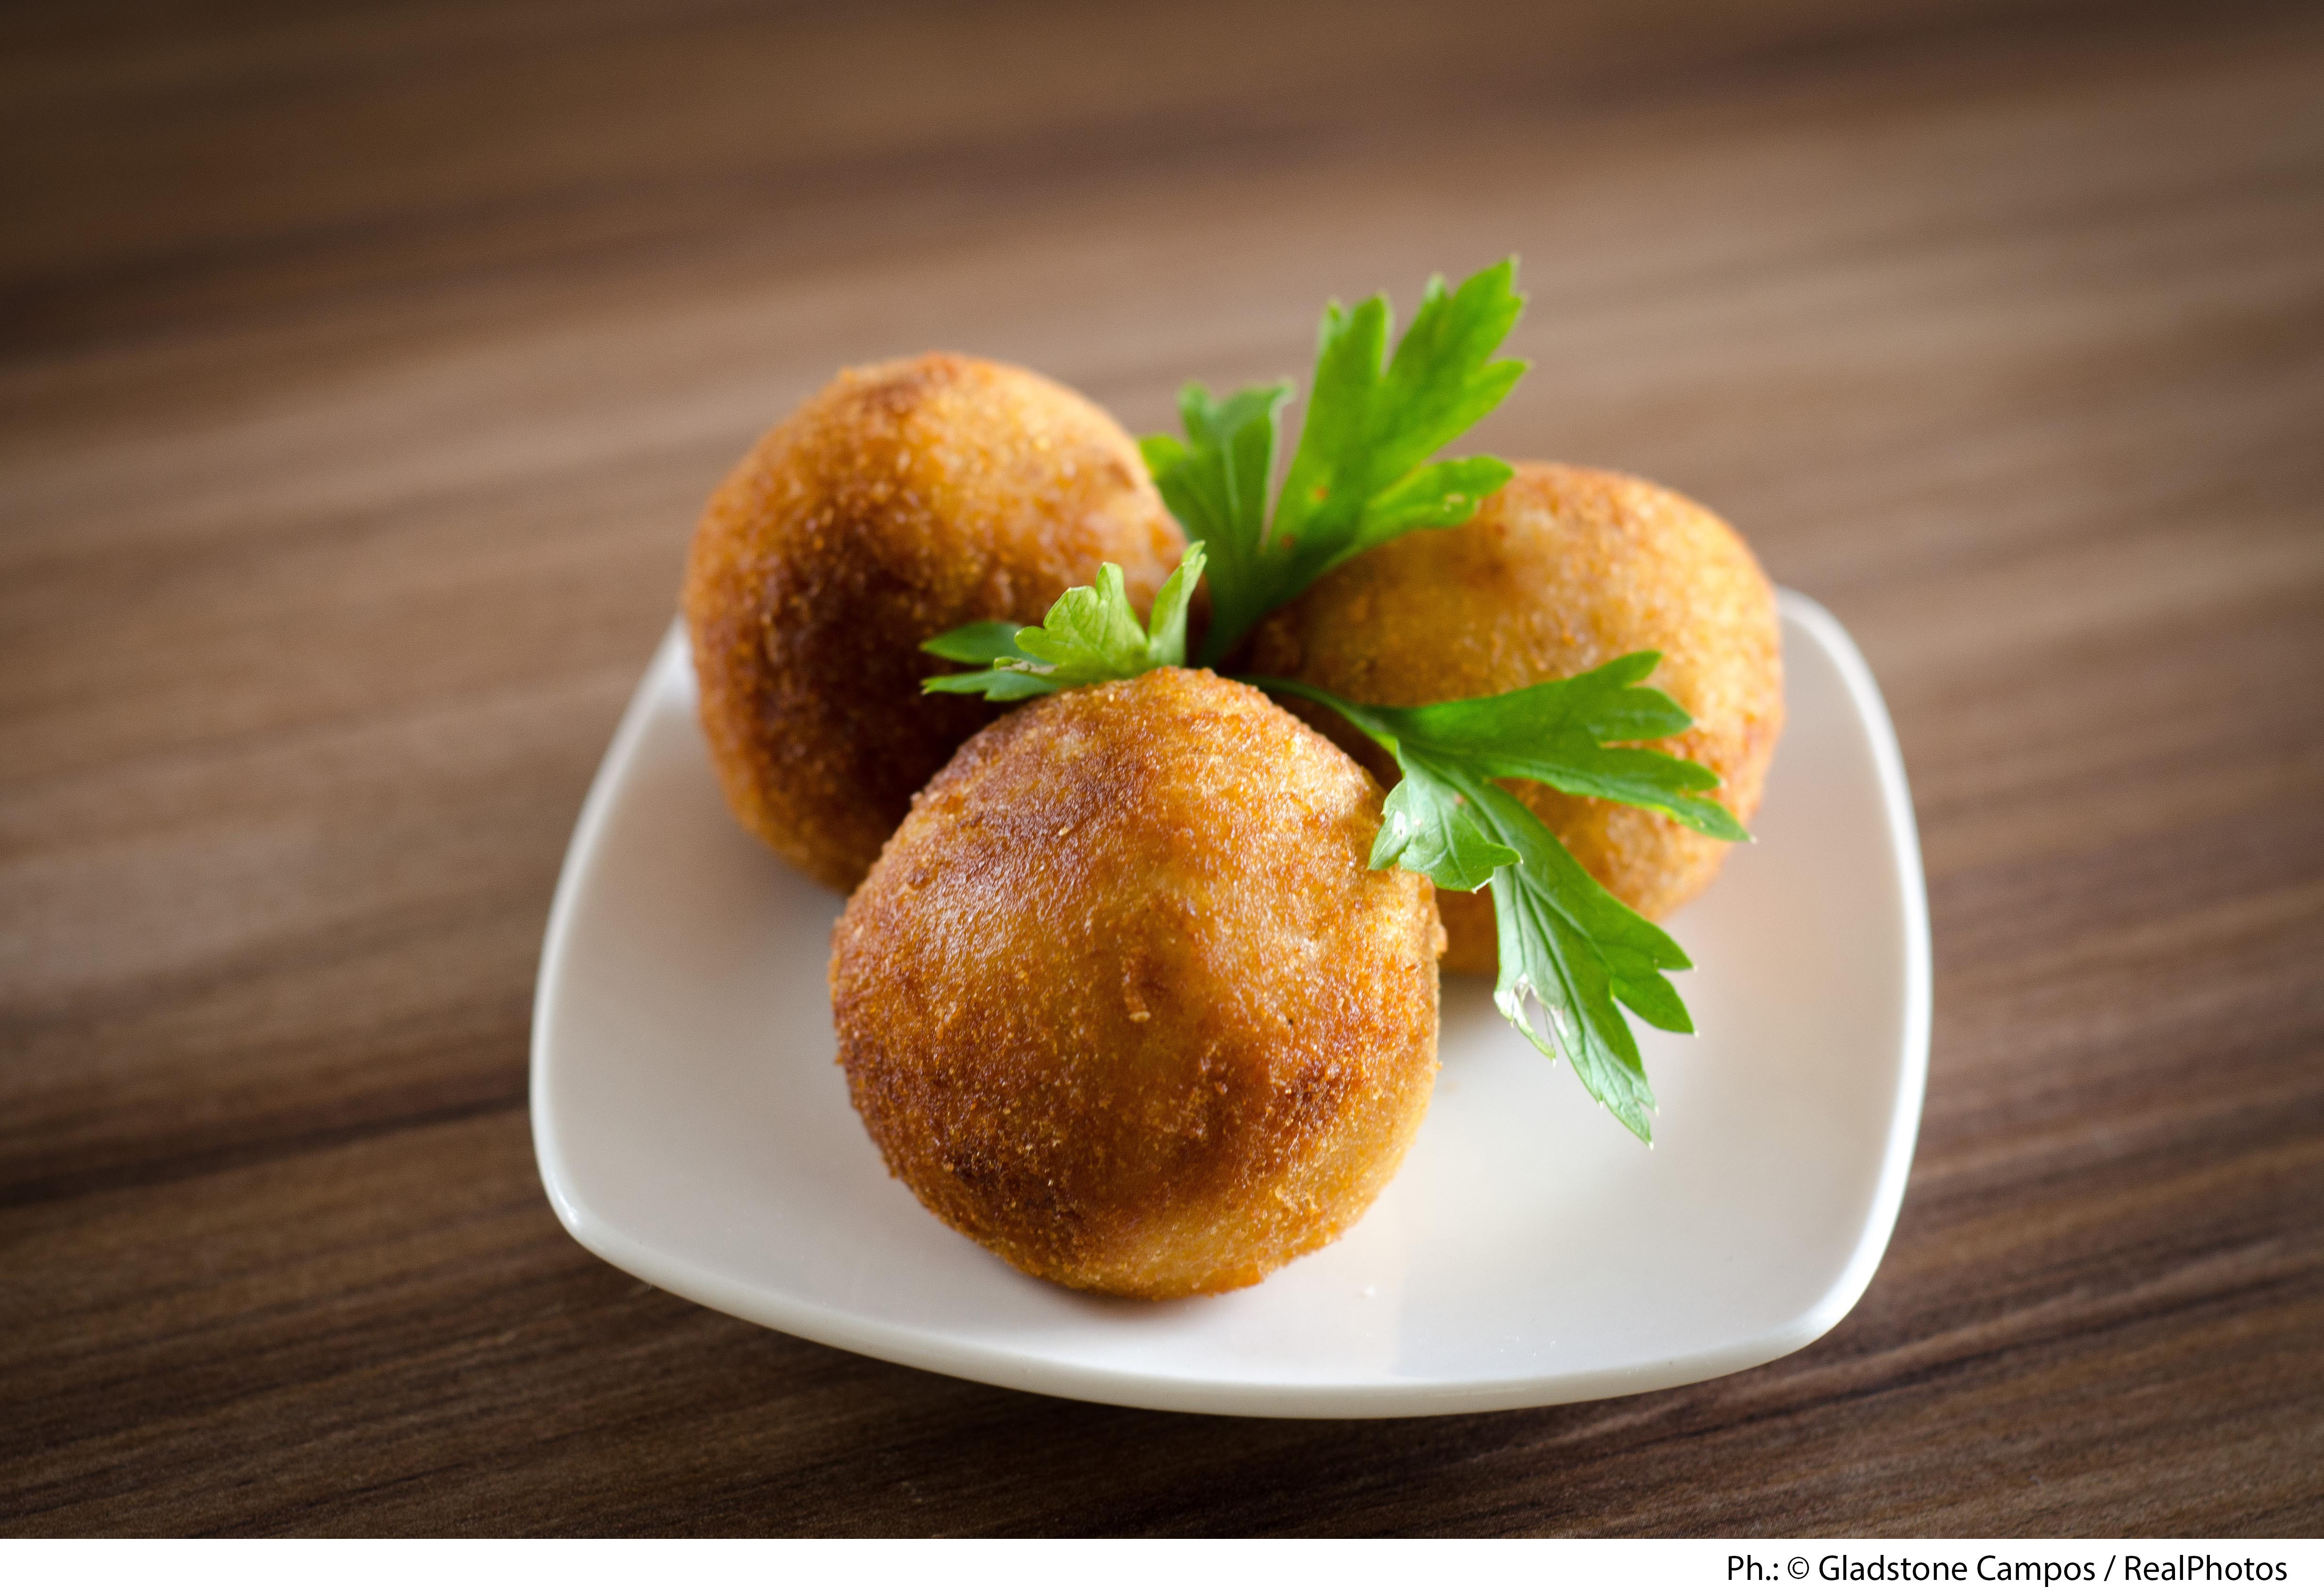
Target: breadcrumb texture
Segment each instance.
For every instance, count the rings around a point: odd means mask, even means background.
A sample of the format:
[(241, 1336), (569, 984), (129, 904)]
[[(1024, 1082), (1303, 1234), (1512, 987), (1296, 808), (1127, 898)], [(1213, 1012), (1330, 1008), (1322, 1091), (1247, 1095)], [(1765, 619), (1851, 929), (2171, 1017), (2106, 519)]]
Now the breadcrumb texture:
[[(1352, 701), (1402, 706), (1499, 693), (1587, 670), (1628, 652), (1654, 649), (1665, 657), (1649, 680), (1695, 717), (1689, 733), (1646, 745), (1705, 764), (1722, 778), (1716, 796), (1747, 824), (1757, 809), (1784, 720), (1779, 625), (1772, 587), (1743, 539), (1720, 517), (1675, 492), (1615, 472), (1528, 462), (1462, 527), (1413, 532), (1342, 566), (1257, 629), (1248, 654), (1252, 671), (1306, 680)], [(1729, 846), (1649, 812), (1521, 781), (1508, 783), (1602, 884), (1650, 919), (1666, 917), (1711, 883)], [(1447, 969), (1490, 974), (1499, 962), (1489, 890), (1442, 895), (1439, 906), (1448, 934)], [(1331, 711), (1296, 701), (1292, 705), (1388, 782), (1396, 778), (1393, 760)]]
[(1366, 1210), (1394, 1173), (1425, 1115), (1436, 1071), (1438, 922), (1425, 878), (1366, 867), (1384, 796), (1374, 779), (1331, 742), (1253, 690), (1202, 670), (1164, 669), (1032, 702), (975, 735), (920, 797), (835, 928), (831, 980), (839, 1050), (855, 1106), (890, 1169), (943, 1221), (1027, 1272), (1070, 1286), (1133, 1297), (1170, 1298), (1240, 1288), (1336, 1237)]
[(922, 694), (921, 678), (954, 668), (918, 650), (922, 641), (971, 621), (1007, 618), (1035, 624), (1065, 588), (1093, 581), (1102, 562), (1120, 564), (1129, 593), (1142, 610), (1179, 558), (1184, 540), (1152, 485), (1134, 443), (1107, 414), (1074, 392), (1026, 370), (956, 355), (936, 354), (847, 371), (761, 439), (714, 494), (694, 538), (683, 595), (700, 688), (701, 719), (726, 800), (742, 824), (798, 869), (843, 892), (860, 881), (919, 788), (997, 708), (973, 698)]

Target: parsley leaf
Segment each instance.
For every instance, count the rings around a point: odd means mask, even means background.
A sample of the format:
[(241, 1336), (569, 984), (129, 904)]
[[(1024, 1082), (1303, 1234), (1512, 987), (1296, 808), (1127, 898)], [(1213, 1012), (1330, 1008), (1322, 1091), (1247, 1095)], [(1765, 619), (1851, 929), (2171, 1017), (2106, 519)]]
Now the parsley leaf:
[(1305, 683), (1251, 677), (1252, 684), (1326, 704), (1396, 757), (1404, 776), (1388, 799), (1370, 864), (1421, 871), (1449, 890), (1492, 885), (1500, 958), (1496, 1005), (1545, 1056), (1563, 1053), (1590, 1093), (1642, 1140), (1652, 1140), (1647, 1115), (1655, 1102), (1623, 1009), (1661, 1029), (1692, 1033), (1692, 1018), (1663, 972), (1692, 966), (1674, 939), (1602, 888), (1499, 778), (1531, 779), (1569, 792), (1646, 807), (1721, 839), (1748, 840), (1744, 828), (1717, 802), (1692, 795), (1718, 785), (1708, 768), (1649, 750), (1600, 744), (1676, 734), (1692, 721), (1667, 695), (1638, 686), (1660, 657), (1641, 651), (1579, 676), (1491, 696), (1407, 708), (1353, 705)]
[(1222, 659), (1256, 622), (1346, 559), (1412, 530), (1462, 524), (1512, 473), (1507, 463), (1487, 456), (1425, 463), (1500, 401), (1526, 369), (1526, 362), (1490, 358), (1523, 311), (1510, 260), (1485, 269), (1448, 294), (1441, 277), (1431, 277), (1413, 323), (1385, 363), (1392, 315), (1384, 295), (1347, 309), (1333, 302), (1325, 309), (1305, 423), (1269, 526), (1265, 510), (1288, 384), (1246, 388), (1221, 401), (1199, 383), (1189, 383), (1179, 401), (1186, 442), (1163, 436), (1141, 439), (1143, 456), (1167, 503), (1188, 532), (1213, 549), (1211, 622), (1201, 655), (1206, 664)]
[(1158, 667), (1184, 665), (1188, 605), (1204, 567), (1204, 546), (1195, 541), (1157, 594), (1147, 625), (1140, 625), (1127, 598), (1121, 568), (1111, 563), (1102, 564), (1094, 585), (1069, 589), (1052, 604), (1040, 626), (1021, 628), (1002, 621), (974, 622), (925, 642), (923, 650), (956, 662), (985, 666), (980, 670), (924, 678), (923, 691), (981, 695), (994, 702), (1012, 701), (1108, 680), (1131, 678)]
[(1532, 779), (1574, 795), (1602, 798), (1648, 808), (1723, 841), (1749, 841), (1749, 834), (1720, 803), (1692, 795), (1719, 786), (1718, 774), (1702, 765), (1647, 749), (1601, 746), (1677, 735), (1692, 726), (1689, 713), (1661, 691), (1637, 686), (1661, 661), (1659, 652), (1639, 650), (1576, 677), (1546, 681), (1508, 693), (1406, 709), (1371, 709), (1401, 742), (1435, 759), (1462, 761), (1485, 776)]
[(1201, 383), (1189, 383), (1181, 392), (1179, 410), (1191, 447), (1164, 435), (1141, 439), (1141, 451), (1164, 500), (1190, 537), (1199, 537), (1214, 556), (1211, 563), (1211, 612), (1202, 662), (1213, 662), (1278, 600), (1267, 596), (1277, 584), (1278, 549), (1270, 551), (1266, 534), (1267, 498), (1274, 473), (1280, 415), (1293, 391), (1288, 383), (1243, 389), (1223, 401), (1215, 401)]

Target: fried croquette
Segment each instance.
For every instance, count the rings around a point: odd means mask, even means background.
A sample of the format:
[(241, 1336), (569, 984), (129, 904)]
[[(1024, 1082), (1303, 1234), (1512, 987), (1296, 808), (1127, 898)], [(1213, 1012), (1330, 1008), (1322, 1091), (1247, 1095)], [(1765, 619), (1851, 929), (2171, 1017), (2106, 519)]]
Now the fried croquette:
[(701, 719), (726, 800), (744, 825), (799, 870), (841, 891), (862, 880), (919, 788), (997, 708), (966, 697), (922, 696), (920, 678), (945, 668), (918, 649), (924, 641), (977, 619), (1039, 622), (1051, 602), (1112, 561), (1141, 609), (1176, 562), (1184, 544), (1131, 440), (1106, 413), (1060, 384), (1008, 364), (936, 353), (845, 372), (760, 440), (714, 494), (694, 539), (682, 596), (699, 681)]
[[(1646, 745), (1705, 764), (1722, 778), (1714, 796), (1747, 824), (1757, 807), (1784, 719), (1779, 627), (1772, 588), (1743, 539), (1709, 510), (1664, 487), (1614, 472), (1527, 463), (1462, 527), (1413, 532), (1344, 564), (1259, 626), (1249, 649), (1251, 670), (1309, 681), (1349, 700), (1401, 706), (1495, 694), (1590, 669), (1628, 652), (1654, 649), (1664, 656), (1647, 684), (1665, 690), (1695, 718), (1692, 731)], [(1716, 876), (1729, 845), (1639, 808), (1513, 781), (1513, 788), (1600, 882), (1643, 915), (1660, 919), (1696, 896)], [(1498, 954), (1488, 890), (1439, 898), (1449, 942), (1445, 967), (1462, 973), (1492, 973)], [(1328, 710), (1295, 705), (1387, 780), (1396, 767), (1384, 752)]]
[(1243, 1287), (1337, 1236), (1366, 1210), (1394, 1172), (1425, 1115), (1436, 1070), (1438, 923), (1426, 878), (1367, 867), (1384, 795), (1360, 766), (1259, 692), (1203, 670), (1168, 669), (1036, 700), (975, 734), (919, 797), (835, 927), (831, 980), (839, 1051), (855, 1107), (890, 1167), (937, 1217), (1026, 1272), (1074, 1287), (1148, 1299)]

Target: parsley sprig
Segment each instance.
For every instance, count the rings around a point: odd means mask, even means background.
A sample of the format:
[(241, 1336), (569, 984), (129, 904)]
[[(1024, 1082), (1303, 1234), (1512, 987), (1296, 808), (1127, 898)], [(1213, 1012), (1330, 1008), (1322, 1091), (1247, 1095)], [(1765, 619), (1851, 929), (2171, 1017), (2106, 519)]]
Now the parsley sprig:
[(1147, 624), (1141, 626), (1126, 595), (1122, 569), (1112, 562), (1102, 565), (1094, 585), (1070, 589), (1052, 604), (1040, 626), (1020, 628), (1001, 620), (973, 622), (925, 642), (922, 650), (946, 659), (984, 667), (974, 671), (927, 678), (923, 691), (981, 695), (995, 702), (1013, 701), (1140, 674), (1158, 667), (1185, 664), (1188, 605), (1205, 567), (1204, 544), (1194, 542), (1157, 594)]
[(1412, 530), (1460, 525), (1513, 473), (1505, 462), (1487, 456), (1425, 463), (1502, 401), (1526, 368), (1526, 362), (1491, 358), (1522, 312), (1524, 299), (1513, 290), (1514, 260), (1481, 271), (1448, 294), (1441, 276), (1429, 280), (1417, 314), (1382, 369), (1393, 318), (1386, 296), (1377, 295), (1347, 311), (1335, 301), (1324, 312), (1305, 426), (1269, 522), (1267, 508), (1289, 383), (1244, 388), (1221, 401), (1196, 382), (1179, 396), (1185, 441), (1162, 435), (1141, 439), (1143, 456), (1164, 499), (1186, 530), (1211, 548), (1211, 613), (1200, 662), (1220, 661), (1262, 615), (1288, 602), (1335, 565)]
[[(1384, 368), (1391, 317), (1385, 297), (1325, 310), (1306, 424), (1269, 519), (1268, 502), (1289, 383), (1245, 388), (1222, 401), (1191, 383), (1179, 397), (1186, 439), (1146, 438), (1140, 447), (1167, 503), (1194, 540), (1141, 626), (1128, 601), (1120, 567), (1103, 565), (1094, 585), (1067, 591), (1036, 628), (988, 620), (925, 642), (925, 650), (977, 669), (927, 678), (923, 689), (1012, 701), (1185, 663), (1187, 607), (1208, 563), (1212, 613), (1199, 662), (1219, 662), (1262, 616), (1295, 597), (1332, 567), (1409, 530), (1463, 524), (1513, 471), (1498, 458), (1427, 460), (1504, 398), (1526, 364), (1491, 358), (1524, 307), (1507, 261), (1448, 291), (1433, 277), (1418, 313)], [(1679, 734), (1693, 724), (1683, 707), (1642, 683), (1661, 656), (1640, 651), (1581, 675), (1496, 696), (1406, 708), (1352, 704), (1304, 682), (1247, 676), (1250, 684), (1326, 705), (1392, 753), (1403, 775), (1388, 798), (1370, 865), (1423, 872), (1445, 890), (1492, 888), (1500, 958), (1496, 1005), (1542, 1053), (1567, 1057), (1588, 1091), (1643, 1141), (1655, 1102), (1625, 1010), (1658, 1028), (1692, 1034), (1692, 1019), (1665, 973), (1692, 967), (1674, 939), (1600, 886), (1502, 780), (1530, 779), (1568, 793), (1642, 807), (1724, 841), (1748, 840), (1734, 816), (1705, 794), (1719, 783), (1707, 767), (1629, 744)]]
[(1647, 1115), (1655, 1102), (1623, 1009), (1663, 1030), (1692, 1033), (1692, 1019), (1664, 972), (1692, 967), (1674, 940), (1600, 885), (1522, 801), (1498, 783), (1504, 778), (1533, 779), (1566, 792), (1642, 806), (1726, 841), (1749, 839), (1729, 810), (1699, 794), (1719, 784), (1709, 768), (1651, 750), (1605, 745), (1677, 734), (1692, 724), (1688, 714), (1664, 693), (1639, 686), (1661, 656), (1638, 651), (1584, 674), (1500, 695), (1407, 708), (1355, 705), (1304, 682), (1247, 677), (1266, 690), (1304, 696), (1333, 709), (1395, 756), (1404, 776), (1388, 797), (1370, 864), (1424, 872), (1447, 890), (1492, 886), (1499, 944), (1498, 1008), (1545, 1056), (1564, 1054), (1589, 1091), (1641, 1140), (1652, 1140)]

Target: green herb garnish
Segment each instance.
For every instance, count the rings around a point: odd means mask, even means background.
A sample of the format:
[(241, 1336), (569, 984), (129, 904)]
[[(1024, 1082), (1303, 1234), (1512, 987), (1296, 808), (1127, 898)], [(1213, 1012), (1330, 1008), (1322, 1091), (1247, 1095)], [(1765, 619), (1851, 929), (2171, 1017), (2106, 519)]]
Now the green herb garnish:
[(1388, 797), (1370, 864), (1421, 871), (1449, 890), (1492, 885), (1499, 952), (1496, 1002), (1505, 1016), (1546, 1056), (1563, 1051), (1588, 1090), (1642, 1140), (1652, 1140), (1647, 1116), (1655, 1102), (1622, 1007), (1659, 1028), (1692, 1034), (1692, 1019), (1663, 971), (1692, 967), (1674, 939), (1601, 887), (1499, 779), (1530, 779), (1567, 792), (1646, 807), (1717, 838), (1748, 841), (1748, 833), (1721, 805), (1696, 795), (1719, 784), (1708, 768), (1650, 750), (1604, 745), (1678, 734), (1692, 724), (1691, 715), (1664, 693), (1638, 686), (1661, 656), (1640, 651), (1584, 674), (1496, 696), (1405, 709), (1352, 704), (1303, 682), (1249, 677), (1267, 690), (1305, 696), (1333, 709), (1394, 755), (1404, 776)]
[[(1491, 358), (1523, 309), (1508, 261), (1474, 275), (1451, 294), (1433, 277), (1413, 323), (1383, 368), (1391, 320), (1385, 297), (1325, 310), (1306, 424), (1269, 521), (1268, 505), (1288, 383), (1244, 388), (1221, 401), (1193, 383), (1179, 396), (1186, 440), (1148, 437), (1140, 447), (1165, 501), (1194, 540), (1141, 627), (1129, 604), (1119, 567), (1103, 565), (1095, 585), (1068, 591), (1037, 628), (988, 620), (923, 643), (925, 650), (979, 669), (926, 679), (923, 689), (1012, 701), (1185, 663), (1187, 607), (1209, 557), (1211, 616), (1199, 662), (1220, 661), (1258, 621), (1342, 561), (1412, 530), (1462, 525), (1513, 471), (1488, 456), (1426, 463), (1508, 393), (1526, 363)], [(1445, 890), (1492, 886), (1500, 958), (1496, 1005), (1545, 1056), (1565, 1056), (1590, 1093), (1644, 1141), (1655, 1101), (1625, 1010), (1662, 1029), (1692, 1034), (1692, 1019), (1664, 972), (1692, 967), (1674, 939), (1600, 885), (1502, 779), (1531, 779), (1569, 793), (1642, 807), (1724, 841), (1749, 839), (1729, 811), (1704, 795), (1719, 779), (1707, 767), (1628, 744), (1684, 733), (1692, 718), (1665, 694), (1640, 685), (1661, 656), (1640, 651), (1584, 674), (1496, 696), (1404, 708), (1351, 704), (1305, 682), (1246, 676), (1251, 685), (1327, 705), (1394, 755), (1403, 776), (1388, 798), (1370, 865), (1423, 872)]]
[(923, 650), (951, 660), (985, 667), (975, 671), (927, 678), (923, 691), (982, 695), (991, 701), (1012, 701), (1140, 674), (1154, 668), (1184, 665), (1188, 604), (1204, 569), (1204, 544), (1189, 543), (1179, 565), (1158, 591), (1147, 625), (1140, 624), (1127, 597), (1120, 567), (1103, 563), (1094, 585), (1070, 589), (1052, 604), (1040, 626), (1021, 628), (1000, 620), (973, 622), (922, 643)]
[(1274, 472), (1280, 412), (1292, 393), (1288, 383), (1247, 388), (1217, 401), (1201, 383), (1188, 383), (1179, 397), (1185, 442), (1162, 435), (1141, 439), (1141, 450), (1164, 499), (1186, 530), (1211, 548), (1211, 615), (1200, 662), (1215, 663), (1267, 613), (1288, 602), (1333, 566), (1409, 530), (1461, 524), (1513, 473), (1505, 462), (1487, 456), (1425, 463), (1499, 402), (1526, 369), (1526, 361), (1491, 359), (1523, 309), (1524, 299), (1513, 291), (1514, 260), (1481, 271), (1448, 295), (1441, 277), (1431, 277), (1415, 319), (1383, 369), (1392, 316), (1385, 296), (1376, 295), (1349, 311), (1333, 302), (1324, 310), (1309, 404), (1298, 447), (1268, 523), (1266, 501)]

